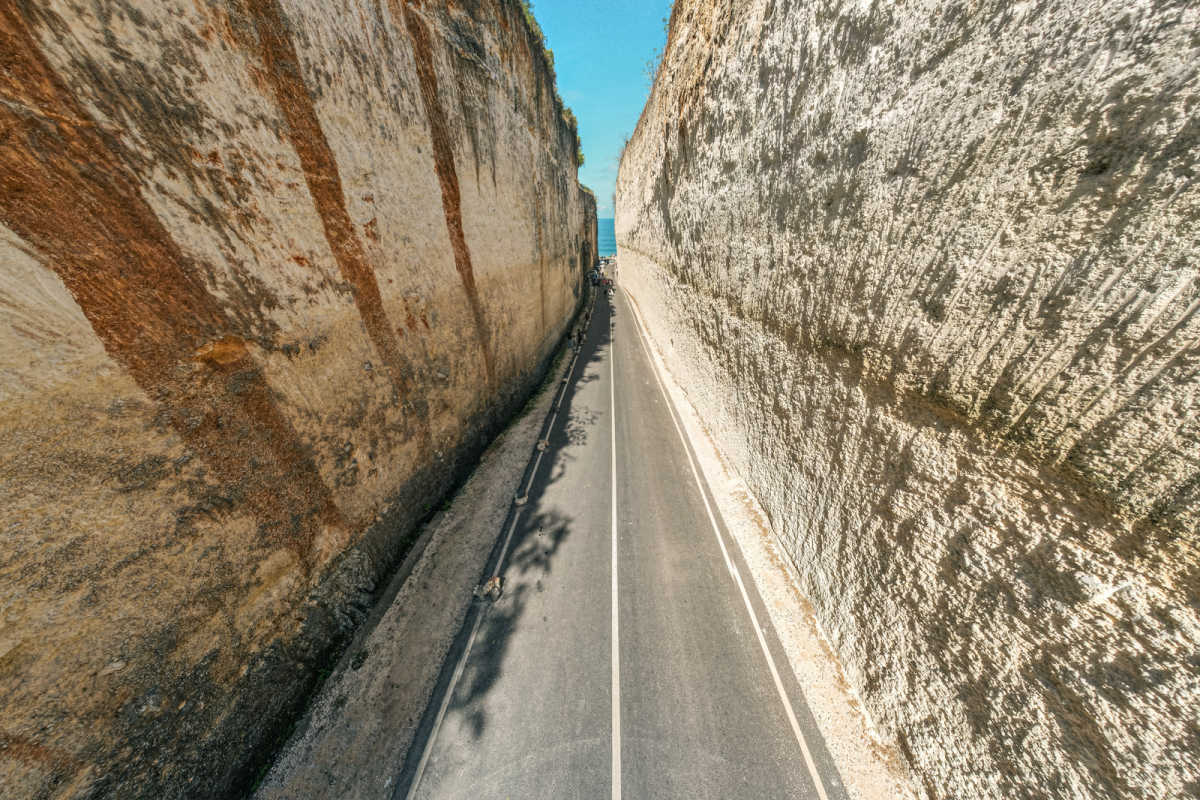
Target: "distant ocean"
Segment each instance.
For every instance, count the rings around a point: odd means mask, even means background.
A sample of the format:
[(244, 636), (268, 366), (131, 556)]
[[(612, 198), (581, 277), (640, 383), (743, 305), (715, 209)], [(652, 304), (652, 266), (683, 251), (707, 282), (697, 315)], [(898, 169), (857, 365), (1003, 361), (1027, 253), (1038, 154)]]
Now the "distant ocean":
[(598, 221), (598, 255), (602, 257), (607, 256), (612, 256), (616, 254), (615, 228), (615, 220), (600, 218)]

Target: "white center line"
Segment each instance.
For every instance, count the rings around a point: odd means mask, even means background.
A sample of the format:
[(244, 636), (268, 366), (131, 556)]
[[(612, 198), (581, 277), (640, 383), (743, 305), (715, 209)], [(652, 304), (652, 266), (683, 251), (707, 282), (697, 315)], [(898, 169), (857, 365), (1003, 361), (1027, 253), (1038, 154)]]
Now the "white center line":
[(621, 740), (620, 699), (619, 638), (618, 568), (617, 470), (616, 459), (615, 371), (615, 324), (613, 320), (613, 306), (610, 304), (610, 336), (609, 349), (610, 371), (611, 445), (611, 480), (612, 490), (611, 525), (612, 529), (611, 560), (611, 698), (612, 715), (611, 720), (612, 737), (611, 794), (612, 800), (621, 800)]
[[(687, 439), (677, 417), (677, 412), (667, 392), (656, 363), (648, 347), (646, 333), (639, 318), (634, 314), (640, 341), (649, 361), (686, 455), (696, 484), (702, 499), (713, 531), (718, 541), (726, 564), (740, 592), (788, 719), (795, 737), (800, 746), (808, 770), (821, 800), (828, 800), (824, 786), (790, 701), (741, 577), (728, 552), (699, 474), (697, 467), (687, 443)], [(632, 310), (632, 302), (627, 304)]]

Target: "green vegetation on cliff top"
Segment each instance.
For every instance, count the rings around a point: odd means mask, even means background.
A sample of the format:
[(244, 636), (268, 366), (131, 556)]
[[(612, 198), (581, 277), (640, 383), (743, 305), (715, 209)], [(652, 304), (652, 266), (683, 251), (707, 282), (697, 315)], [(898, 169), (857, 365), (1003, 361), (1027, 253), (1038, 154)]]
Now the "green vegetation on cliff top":
[(558, 90), (553, 49), (548, 47), (544, 33), (536, 18), (534, 13), (532, 0), (520, 0), (525, 19), (536, 42), (541, 47), (554, 87), (554, 97), (562, 119), (571, 132), (575, 146), (575, 158), (577, 167), (581, 167), (586, 163), (578, 130), (578, 123), (574, 113), (564, 102)]

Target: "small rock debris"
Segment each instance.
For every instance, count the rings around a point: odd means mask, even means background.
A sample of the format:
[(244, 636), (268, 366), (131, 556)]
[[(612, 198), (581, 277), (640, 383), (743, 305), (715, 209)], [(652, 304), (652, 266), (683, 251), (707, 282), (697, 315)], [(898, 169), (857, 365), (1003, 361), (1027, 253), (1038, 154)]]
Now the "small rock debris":
[(502, 578), (499, 576), (493, 576), (487, 581), (476, 588), (474, 595), (479, 598), (486, 598), (496, 602), (501, 596), (503, 591), (502, 584)]

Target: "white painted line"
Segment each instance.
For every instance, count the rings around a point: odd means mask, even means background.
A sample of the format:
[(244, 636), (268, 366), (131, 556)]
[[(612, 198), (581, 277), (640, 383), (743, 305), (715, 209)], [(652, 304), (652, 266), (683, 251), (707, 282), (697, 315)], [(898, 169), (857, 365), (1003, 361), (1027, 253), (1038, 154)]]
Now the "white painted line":
[(615, 365), (615, 339), (613, 335), (612, 307), (610, 304), (610, 331), (609, 354), (610, 368), (611, 450), (611, 483), (612, 487), (611, 526), (611, 726), (612, 737), (611, 780), (611, 800), (621, 800), (621, 739), (619, 633), (618, 570), (617, 466), (616, 461)]
[[(414, 800), (449, 706), (478, 634), (482, 621), (486, 614), (486, 610), (476, 615), (465, 648), (458, 661), (440, 705), (413, 779), (406, 794), (406, 800)], [(547, 439), (552, 431), (562, 401), (578, 362), (582, 347), (574, 356), (566, 377), (561, 383), (558, 397), (554, 400), (549, 423), (546, 427)], [(521, 512), (516, 512), (508, 526), (496, 564), (498, 573), (503, 573), (505, 559)], [(538, 448), (532, 469), (529, 473), (524, 490), (518, 493), (518, 497), (527, 497), (545, 451)]]
[[(726, 564), (740, 592), (788, 719), (796, 739), (800, 746), (807, 767), (821, 800), (828, 800), (824, 786), (782, 681), (741, 577), (728, 552), (695, 462), (688, 446), (687, 439), (677, 416), (677, 412), (665, 386), (647, 342), (647, 336), (635, 311), (634, 316), (639, 337), (678, 434), (714, 533), (718, 541)], [(626, 299), (626, 305), (632, 309), (634, 305)]]

